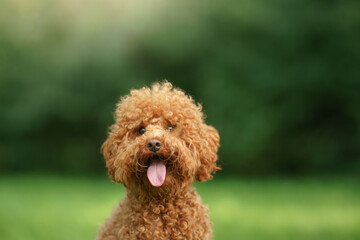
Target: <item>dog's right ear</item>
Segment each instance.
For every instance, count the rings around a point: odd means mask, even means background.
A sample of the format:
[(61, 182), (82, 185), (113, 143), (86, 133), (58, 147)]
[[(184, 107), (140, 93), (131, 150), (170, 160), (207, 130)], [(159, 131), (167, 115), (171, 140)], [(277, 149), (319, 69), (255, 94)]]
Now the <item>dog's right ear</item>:
[(116, 167), (118, 157), (119, 147), (119, 142), (118, 138), (114, 132), (115, 131), (110, 131), (108, 137), (101, 147), (101, 150), (105, 159), (107, 170), (108, 168), (108, 173), (113, 182), (122, 183), (121, 178), (122, 172), (121, 174), (121, 169), (118, 167)]
[(105, 159), (107, 170), (108, 168), (108, 173), (112, 180), (115, 181), (114, 179), (115, 169), (114, 163), (116, 158), (116, 145), (114, 137), (112, 133), (109, 133), (109, 135), (105, 142), (103, 144), (101, 148), (101, 150)]

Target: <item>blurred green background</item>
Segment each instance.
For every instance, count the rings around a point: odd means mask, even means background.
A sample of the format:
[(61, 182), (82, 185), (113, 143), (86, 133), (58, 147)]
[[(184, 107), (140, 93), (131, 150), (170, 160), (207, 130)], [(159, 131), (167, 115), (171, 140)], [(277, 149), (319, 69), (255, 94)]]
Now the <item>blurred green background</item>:
[(221, 137), (219, 163), (223, 168), (211, 182), (196, 185), (204, 200), (210, 207), (215, 230), (215, 239), (360, 239), (360, 192), (358, 188), (360, 165), (360, 2), (355, 0), (332, 1), (282, 0), (165, 1), (161, 0), (134, 1), (116, 0), (61, 0), (1, 0), (0, 8), (0, 239), (91, 239), (112, 208), (123, 195), (123, 188), (106, 180), (106, 169), (99, 149), (106, 136), (107, 128), (113, 121), (113, 111), (119, 98), (133, 88), (138, 88), (166, 78), (202, 103), (209, 123), (218, 129)]

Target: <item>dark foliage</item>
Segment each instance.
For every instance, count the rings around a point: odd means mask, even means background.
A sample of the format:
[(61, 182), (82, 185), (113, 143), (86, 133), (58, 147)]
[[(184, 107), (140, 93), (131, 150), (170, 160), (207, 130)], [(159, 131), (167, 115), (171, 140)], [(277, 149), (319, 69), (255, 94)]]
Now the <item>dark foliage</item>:
[(220, 163), (224, 169), (223, 173), (248, 174), (294, 174), (348, 171), (358, 172), (360, 165), (360, 2), (348, 0), (338, 1), (302, 1), (298, 0), (256, 1), (249, 0), (233, 1), (189, 1), (167, 2), (155, 0), (141, 3), (128, 1), (81, 1), (83, 5), (77, 5), (71, 1), (37, 1), (33, 2), (4, 0), (0, 5), (0, 172), (47, 170), (66, 172), (105, 172), (104, 163), (99, 149), (106, 136), (107, 127), (113, 121), (112, 112), (119, 97), (130, 90), (165, 78), (182, 88), (203, 104), (209, 123), (218, 128), (221, 138)]

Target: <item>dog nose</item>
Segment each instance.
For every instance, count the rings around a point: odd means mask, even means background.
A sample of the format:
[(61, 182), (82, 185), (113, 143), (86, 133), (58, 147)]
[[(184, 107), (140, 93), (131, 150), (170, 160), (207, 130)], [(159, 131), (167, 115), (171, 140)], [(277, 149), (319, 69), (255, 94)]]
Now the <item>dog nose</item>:
[(161, 143), (159, 140), (155, 139), (152, 139), (148, 141), (147, 144), (148, 149), (153, 152), (157, 152), (159, 149), (160, 151)]

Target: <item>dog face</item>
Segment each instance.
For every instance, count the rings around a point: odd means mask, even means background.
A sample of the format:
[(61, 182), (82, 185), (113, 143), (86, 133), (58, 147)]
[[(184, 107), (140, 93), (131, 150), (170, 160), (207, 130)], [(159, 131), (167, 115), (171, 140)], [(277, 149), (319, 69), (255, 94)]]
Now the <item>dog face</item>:
[(110, 128), (109, 135), (102, 148), (109, 174), (113, 181), (124, 184), (127, 188), (152, 190), (167, 189), (177, 189), (192, 183), (194, 178), (199, 181), (204, 181), (212, 178), (211, 174), (220, 168), (216, 166), (217, 152), (219, 145), (219, 135), (215, 128), (204, 123), (204, 117), (201, 111), (201, 105), (196, 105), (191, 97), (185, 95), (183, 91), (173, 88), (170, 83), (166, 82), (161, 84), (156, 84), (149, 88), (143, 88), (139, 90), (132, 90), (129, 95), (123, 97), (117, 105), (115, 116), (115, 122)]

